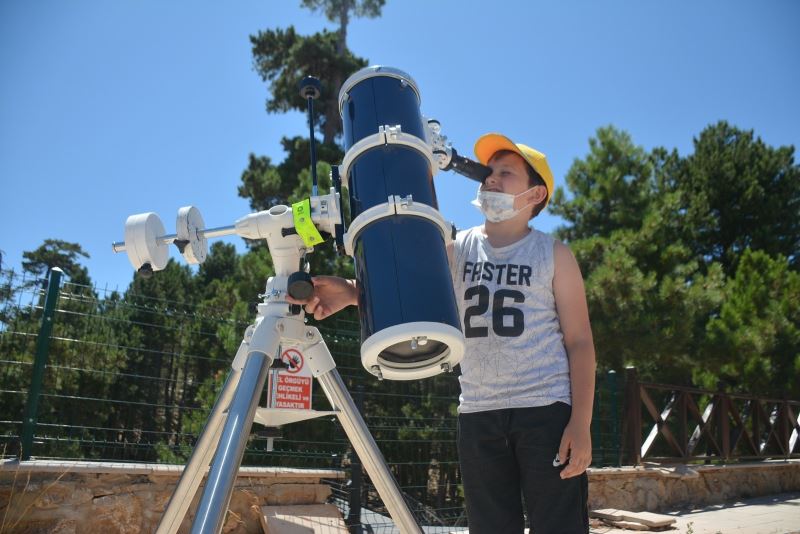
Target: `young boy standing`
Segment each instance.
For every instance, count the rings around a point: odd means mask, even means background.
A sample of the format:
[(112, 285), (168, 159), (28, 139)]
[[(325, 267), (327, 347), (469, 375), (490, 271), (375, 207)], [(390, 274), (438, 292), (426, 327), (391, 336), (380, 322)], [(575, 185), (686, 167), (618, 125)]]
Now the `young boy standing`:
[[(582, 276), (574, 256), (564, 244), (530, 227), (528, 222), (544, 208), (553, 192), (553, 177), (544, 155), (528, 146), (515, 143), (501, 134), (485, 134), (475, 143), (476, 158), (494, 171), (481, 186), (474, 202), (486, 218), (484, 225), (459, 232), (448, 254), (466, 340), (466, 352), (461, 364), (461, 390), (458, 421), (458, 451), (471, 534), (521, 533), (524, 527), (523, 502), (534, 534), (588, 533), (588, 480), (585, 471), (591, 461), (590, 426), (594, 392), (595, 356)], [(320, 320), (357, 301), (355, 282), (333, 277), (315, 277), (315, 296), (306, 305), (306, 311)]]

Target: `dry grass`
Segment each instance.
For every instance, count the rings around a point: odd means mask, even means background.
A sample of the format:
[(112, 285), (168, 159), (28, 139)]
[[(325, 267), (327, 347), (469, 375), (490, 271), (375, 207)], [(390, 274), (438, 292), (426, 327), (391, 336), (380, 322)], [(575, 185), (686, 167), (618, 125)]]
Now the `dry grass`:
[[(15, 495), (15, 491), (19, 472), (21, 467), (21, 462), (17, 458), (17, 465), (15, 470), (8, 502), (5, 510), (3, 514), (2, 522), (0, 522), (0, 534), (14, 532), (16, 528), (27, 515), (32, 506), (37, 502), (67, 474), (71, 470), (69, 468), (60, 473), (56, 479), (40, 491), (36, 496), (16, 518), (13, 524), (9, 524), (14, 517), (9, 518), (9, 514), (16, 496), (18, 504), (27, 492), (30, 484), (31, 476), (31, 471), (28, 471), (25, 484), (18, 496)], [(3, 452), (5, 454), (5, 446)]]

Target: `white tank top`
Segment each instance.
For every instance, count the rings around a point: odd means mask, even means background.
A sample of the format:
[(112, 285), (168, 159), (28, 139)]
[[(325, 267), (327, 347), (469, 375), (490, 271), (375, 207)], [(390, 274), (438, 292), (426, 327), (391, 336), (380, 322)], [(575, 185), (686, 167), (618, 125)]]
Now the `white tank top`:
[(451, 267), (455, 291), (466, 339), (466, 352), (461, 364), (461, 390), (459, 412), (473, 412), (509, 408), (543, 406), (559, 401), (571, 404), (568, 358), (556, 309), (552, 283), (554, 271), (553, 238), (534, 229), (518, 242), (499, 248), (491, 247), (480, 226), (458, 233), (454, 245), (454, 261)]

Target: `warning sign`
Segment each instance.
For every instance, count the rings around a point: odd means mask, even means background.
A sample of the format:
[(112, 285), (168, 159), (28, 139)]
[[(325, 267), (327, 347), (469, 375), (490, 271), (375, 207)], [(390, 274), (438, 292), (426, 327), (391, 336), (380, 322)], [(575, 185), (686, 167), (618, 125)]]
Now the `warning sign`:
[(280, 356), (287, 368), (286, 371), (291, 374), (298, 374), (304, 369), (304, 359), (302, 354), (296, 349), (288, 349)]
[(313, 379), (309, 366), (305, 365), (304, 355), (297, 348), (290, 348), (281, 353), (281, 358), (287, 368), (278, 371), (276, 383), (272, 383), (271, 392), (275, 401), (274, 407), (279, 408), (311, 409), (312, 383)]

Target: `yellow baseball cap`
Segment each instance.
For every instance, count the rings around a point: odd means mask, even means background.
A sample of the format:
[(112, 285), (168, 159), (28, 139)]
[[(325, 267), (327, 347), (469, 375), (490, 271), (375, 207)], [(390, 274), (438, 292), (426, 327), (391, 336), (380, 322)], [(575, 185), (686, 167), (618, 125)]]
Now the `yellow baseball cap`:
[(477, 140), (474, 146), (474, 152), (479, 162), (486, 165), (493, 155), (500, 150), (508, 150), (517, 153), (527, 161), (542, 178), (545, 183), (548, 193), (546, 205), (552, 196), (554, 185), (554, 177), (544, 154), (526, 145), (515, 143), (510, 139), (502, 134), (494, 133), (490, 133), (482, 136)]

